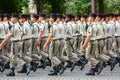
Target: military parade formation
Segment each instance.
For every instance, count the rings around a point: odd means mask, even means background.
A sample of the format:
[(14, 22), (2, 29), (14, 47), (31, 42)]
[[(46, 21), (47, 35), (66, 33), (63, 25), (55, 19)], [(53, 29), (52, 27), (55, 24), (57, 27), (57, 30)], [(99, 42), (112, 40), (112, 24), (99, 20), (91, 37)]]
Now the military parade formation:
[(50, 73), (48, 73), (49, 76), (60, 75), (64, 74), (67, 68), (70, 68), (71, 73), (75, 68), (75, 66), (79, 66), (82, 71), (87, 64), (88, 64), (90, 69), (85, 75), (91, 75), (89, 76), (99, 75), (106, 66), (110, 66), (110, 71), (113, 71), (116, 64), (120, 64), (120, 14), (116, 14), (108, 13), (109, 14), (90, 13), (89, 15), (85, 14), (67, 14), (65, 15), (57, 13), (52, 13), (48, 15), (44, 13), (40, 13), (39, 15), (35, 14), (18, 14), (14, 13), (10, 14), (4, 13), (6, 14), (0, 14), (0, 71), (2, 74), (5, 70), (10, 69), (10, 72), (5, 76), (16, 76), (16, 75), (15, 71), (18, 66), (22, 66), (22, 69), (17, 73), (24, 73), (27, 75), (29, 75), (31, 71), (36, 72), (37, 69), (41, 68), (45, 69), (47, 65), (48, 66), (52, 68), (51, 69)]

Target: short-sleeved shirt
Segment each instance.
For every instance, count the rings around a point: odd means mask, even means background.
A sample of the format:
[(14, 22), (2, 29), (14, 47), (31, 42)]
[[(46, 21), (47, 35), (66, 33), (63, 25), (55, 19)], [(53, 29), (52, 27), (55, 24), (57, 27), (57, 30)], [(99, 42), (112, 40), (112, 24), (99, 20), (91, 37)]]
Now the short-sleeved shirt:
[(65, 29), (66, 33), (65, 37), (68, 38), (73, 38), (73, 28), (71, 24), (71, 22), (67, 22), (66, 25)]
[(11, 40), (13, 41), (20, 40), (21, 36), (21, 27), (17, 21), (16, 23), (14, 23), (12, 28), (11, 28), (10, 32), (12, 35), (12, 39)]
[(114, 35), (115, 31), (115, 23), (111, 21), (109, 21), (107, 25), (107, 35), (108, 37), (112, 37)]
[(54, 39), (58, 39), (59, 37), (59, 29), (56, 22), (52, 23), (52, 25), (50, 29), (50, 33), (52, 34), (53, 38)]
[(73, 31), (73, 36), (77, 35), (76, 34), (77, 28), (77, 24), (74, 23), (76, 22), (71, 21), (72, 31), (73, 29), (72, 33)]
[(89, 26), (87, 30), (87, 33), (91, 35), (91, 39), (89, 40), (96, 40), (97, 36), (97, 31), (96, 24), (95, 23), (91, 23), (87, 26)]
[(39, 23), (39, 27), (40, 31), (43, 31), (43, 33), (42, 37), (44, 37), (48, 36), (48, 23), (44, 21), (43, 21)]
[(60, 38), (65, 38), (65, 27), (63, 23), (64, 22), (60, 22), (58, 23), (59, 35)]
[(97, 35), (96, 33), (97, 39), (103, 39), (104, 38), (104, 34), (102, 24), (101, 22), (96, 22), (96, 27), (97, 25), (96, 29), (97, 27)]
[(38, 38), (39, 26), (40, 25), (36, 22), (32, 24), (34, 25), (32, 27), (31, 25), (32, 34), (32, 38)]
[(0, 21), (0, 38), (3, 39), (4, 39), (6, 35), (5, 34), (5, 28), (2, 21), (1, 23)]
[(116, 36), (120, 36), (120, 22), (118, 21), (116, 21), (116, 25), (115, 23), (116, 27), (114, 36), (115, 35)]
[(107, 26), (106, 22), (102, 22), (103, 32), (104, 34), (104, 38), (107, 38)]
[(32, 26), (30, 22), (26, 21), (25, 23), (24, 21), (23, 28), (23, 34), (25, 35), (24, 39), (32, 38), (31, 37), (32, 34), (31, 27)]
[(5, 29), (5, 33), (6, 35), (10, 32), (9, 27), (8, 21), (4, 22), (3, 22)]

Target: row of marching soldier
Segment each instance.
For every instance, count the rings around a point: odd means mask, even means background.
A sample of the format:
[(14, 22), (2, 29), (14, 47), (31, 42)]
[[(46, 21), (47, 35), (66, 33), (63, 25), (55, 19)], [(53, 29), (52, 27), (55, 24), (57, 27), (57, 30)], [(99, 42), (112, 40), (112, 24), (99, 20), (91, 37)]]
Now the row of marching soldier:
[(111, 14), (113, 13), (105, 14), (100, 14), (90, 13), (89, 15), (81, 14), (74, 14), (76, 15), (68, 14), (64, 15), (62, 14), (56, 13), (58, 14), (53, 13), (49, 15), (43, 14), (45, 13), (40, 13), (39, 15), (35, 14), (27, 15), (29, 14), (18, 14), (12, 13), (14, 14), (0, 14), (0, 70), (2, 74), (6, 69), (10, 69), (10, 72), (5, 76), (15, 76), (16, 74), (16, 67), (22, 66), (22, 69), (17, 73), (26, 73), (26, 75), (29, 75), (31, 71), (35, 72), (37, 69), (41, 68), (45, 69), (47, 67), (45, 66), (50, 66), (52, 69), (48, 75), (50, 76), (55, 75), (61, 75), (65, 72), (67, 68), (72, 68), (70, 69), (71, 73), (74, 70), (75, 66), (79, 66), (82, 71), (87, 63), (88, 64), (90, 69), (86, 75), (99, 75), (106, 66), (110, 66), (110, 70), (112, 71), (117, 63), (118, 63), (120, 67), (120, 14)]

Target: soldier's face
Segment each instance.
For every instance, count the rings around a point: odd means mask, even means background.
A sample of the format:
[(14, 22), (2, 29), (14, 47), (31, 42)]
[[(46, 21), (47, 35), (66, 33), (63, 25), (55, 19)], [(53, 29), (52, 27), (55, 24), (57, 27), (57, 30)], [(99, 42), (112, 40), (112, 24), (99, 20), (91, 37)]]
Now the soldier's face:
[(59, 18), (57, 18), (56, 22), (60, 22), (62, 20)]
[(19, 18), (13, 17), (11, 19), (12, 22), (16, 22), (18, 19)]
[(109, 21), (109, 17), (105, 17), (107, 18), (104, 20)]
[(96, 17), (95, 21), (99, 21), (98, 22), (100, 21), (100, 17)]
[(44, 18), (43, 17), (39, 17), (39, 21), (42, 21)]
[(81, 17), (81, 20), (82, 22), (85, 21), (85, 18)]
[(118, 20), (120, 20), (120, 16), (118, 16)]
[(118, 19), (115, 17), (114, 16), (113, 21), (116, 21)]
[(2, 22), (2, 18), (0, 18), (0, 22)]
[(68, 22), (69, 20), (70, 19), (66, 17), (65, 20), (65, 22)]
[(25, 18), (21, 18), (20, 21), (21, 22), (23, 23), (27, 20)]
[(54, 19), (52, 18), (49, 19), (50, 22), (54, 22)]
[(80, 19), (76, 17), (75, 16), (75, 21), (78, 21)]
[(101, 22), (104, 22), (104, 18), (103, 19), (102, 17)]
[(31, 16), (31, 20), (32, 22), (36, 22), (38, 20), (36, 18), (32, 17)]
[(4, 17), (3, 21), (7, 21), (10, 20), (6, 17)]

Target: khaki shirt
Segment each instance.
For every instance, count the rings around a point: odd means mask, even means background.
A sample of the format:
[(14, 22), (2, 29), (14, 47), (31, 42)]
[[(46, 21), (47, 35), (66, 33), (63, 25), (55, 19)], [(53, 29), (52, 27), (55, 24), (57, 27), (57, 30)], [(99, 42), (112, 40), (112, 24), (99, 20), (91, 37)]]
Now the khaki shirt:
[(43, 20), (40, 24), (39, 22), (39, 31), (43, 31), (43, 33), (42, 37), (44, 37), (48, 36), (48, 23), (44, 21)]
[(0, 38), (3, 39), (4, 39), (6, 35), (5, 34), (5, 28), (2, 21), (1, 23), (0, 21)]
[(104, 38), (107, 38), (107, 26), (106, 22), (102, 22), (103, 32), (104, 34)]
[(116, 27), (114, 36), (115, 35), (116, 36), (120, 36), (120, 22), (118, 21), (116, 21), (116, 25), (115, 23)]
[(25, 35), (24, 39), (28, 39), (32, 37), (31, 35), (32, 35), (31, 25), (32, 27), (31, 22), (30, 24), (27, 20), (25, 23), (24, 21), (23, 28), (23, 34)]
[(109, 21), (107, 25), (107, 37), (112, 37), (114, 35), (115, 31), (115, 23), (111, 21)]
[(91, 23), (87, 26), (89, 26), (87, 30), (87, 33), (91, 35), (91, 39), (89, 40), (96, 40), (97, 36), (97, 28), (95, 23)]
[(31, 26), (32, 35), (31, 38), (38, 38), (39, 29), (39, 25), (36, 21), (34, 24), (33, 22), (33, 26)]
[(52, 23), (52, 25), (50, 29), (50, 33), (51, 33), (53, 37), (53, 41), (55, 39), (59, 39), (59, 29), (56, 22)]
[(65, 27), (63, 23), (64, 22), (59, 22), (58, 24), (59, 34), (59, 38), (65, 38)]
[(97, 25), (96, 29), (97, 27), (97, 35), (96, 33), (97, 38), (95, 39), (103, 39), (104, 38), (104, 34), (102, 24), (101, 22), (96, 22), (96, 27)]
[(15, 22), (12, 28), (11, 27), (10, 33), (12, 33), (12, 39), (11, 40), (13, 41), (20, 40), (21, 34), (21, 27), (17, 21), (16, 24)]

